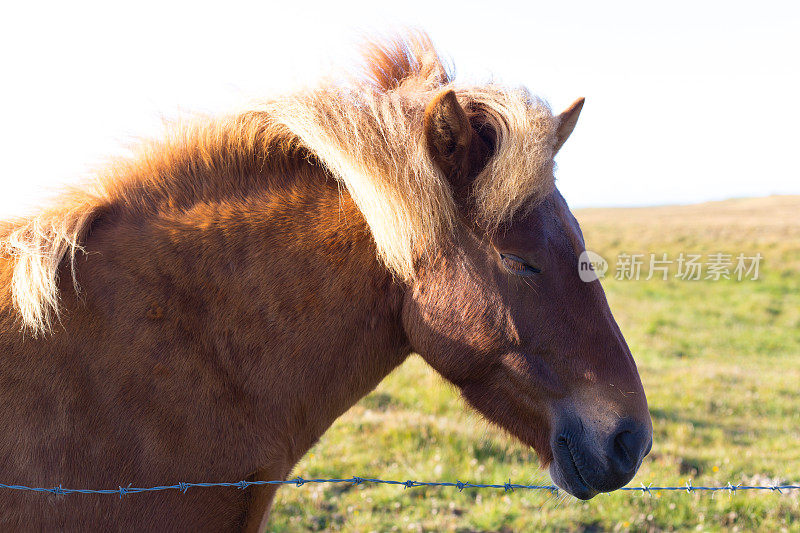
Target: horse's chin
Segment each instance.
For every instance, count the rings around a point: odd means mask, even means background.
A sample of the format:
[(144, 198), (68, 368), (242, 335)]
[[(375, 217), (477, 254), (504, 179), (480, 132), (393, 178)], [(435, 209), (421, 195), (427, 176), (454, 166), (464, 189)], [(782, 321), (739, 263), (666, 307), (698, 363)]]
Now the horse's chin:
[(588, 500), (596, 496), (599, 492), (588, 485), (575, 462), (568, 449), (561, 448), (557, 450), (553, 450), (553, 459), (550, 463), (549, 468), (549, 472), (552, 479), (556, 486), (577, 498), (583, 500)]

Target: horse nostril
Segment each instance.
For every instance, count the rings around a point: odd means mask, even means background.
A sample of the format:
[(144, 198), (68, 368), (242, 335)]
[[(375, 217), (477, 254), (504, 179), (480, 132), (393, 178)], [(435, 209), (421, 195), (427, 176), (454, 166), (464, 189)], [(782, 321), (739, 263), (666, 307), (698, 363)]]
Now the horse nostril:
[(643, 450), (642, 442), (640, 438), (632, 432), (627, 430), (623, 430), (615, 436), (613, 443), (613, 452), (612, 457), (620, 472), (627, 473), (631, 472), (637, 468), (639, 464), (641, 453)]

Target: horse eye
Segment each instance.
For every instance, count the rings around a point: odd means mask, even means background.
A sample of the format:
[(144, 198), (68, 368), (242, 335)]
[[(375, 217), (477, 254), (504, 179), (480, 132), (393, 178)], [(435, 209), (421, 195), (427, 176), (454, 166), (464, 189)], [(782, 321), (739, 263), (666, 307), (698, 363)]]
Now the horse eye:
[(541, 273), (540, 269), (527, 264), (524, 260), (517, 256), (510, 254), (500, 254), (504, 265), (508, 270), (515, 274), (522, 276), (530, 276), (536, 274)]

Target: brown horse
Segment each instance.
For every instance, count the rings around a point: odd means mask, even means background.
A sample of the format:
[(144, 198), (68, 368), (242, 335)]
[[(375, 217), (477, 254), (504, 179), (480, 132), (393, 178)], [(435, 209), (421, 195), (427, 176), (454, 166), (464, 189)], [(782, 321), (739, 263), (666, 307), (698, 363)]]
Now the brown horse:
[[(0, 482), (50, 487), (109, 488), (203, 481), (283, 479), (333, 422), (414, 351), (461, 390), (471, 406), (536, 450), (557, 484), (581, 499), (618, 488), (630, 480), (650, 447), (652, 430), (645, 397), (633, 358), (611, 314), (599, 282), (583, 283), (577, 266), (584, 244), (578, 224), (554, 185), (553, 158), (574, 128), (583, 100), (556, 117), (545, 104), (520, 88), (455, 85), (425, 35), (367, 48), (368, 75), (277, 99), (229, 118), (190, 123), (107, 168), (94, 186), (77, 191), (37, 217), (6, 223), (2, 230), (0, 340), (3, 362), (0, 372)], [(274, 487), (157, 492), (130, 497), (45, 495), (0, 489), (1, 530), (225, 530), (264, 527)]]

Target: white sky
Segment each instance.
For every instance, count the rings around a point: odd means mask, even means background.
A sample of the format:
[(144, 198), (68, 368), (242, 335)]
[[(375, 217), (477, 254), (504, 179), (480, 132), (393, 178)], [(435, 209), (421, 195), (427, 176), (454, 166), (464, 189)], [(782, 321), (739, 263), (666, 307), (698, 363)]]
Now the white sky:
[(427, 29), (445, 56), (452, 58), (461, 79), (477, 81), (490, 79), (524, 85), (550, 102), (557, 113), (580, 95), (588, 100), (575, 133), (558, 157), (559, 186), (572, 206), (645, 205), (800, 192), (800, 65), (800, 2), (781, 2), (523, 2), (515, 3), (458, 1), (452, 4), (406, 0), (381, 7), (376, 1), (282, 2), (280, 7), (226, 1), (173, 3), (139, 0), (124, 7), (113, 2), (46, 4), (20, 1), (4, 7), (0, 28), (0, 95), (1, 215), (23, 212), (60, 185), (83, 179), (87, 170), (137, 136), (158, 135), (162, 117), (174, 117), (182, 111), (225, 111), (243, 102), (313, 81), (334, 62), (345, 63), (363, 34), (385, 33), (405, 25)]

